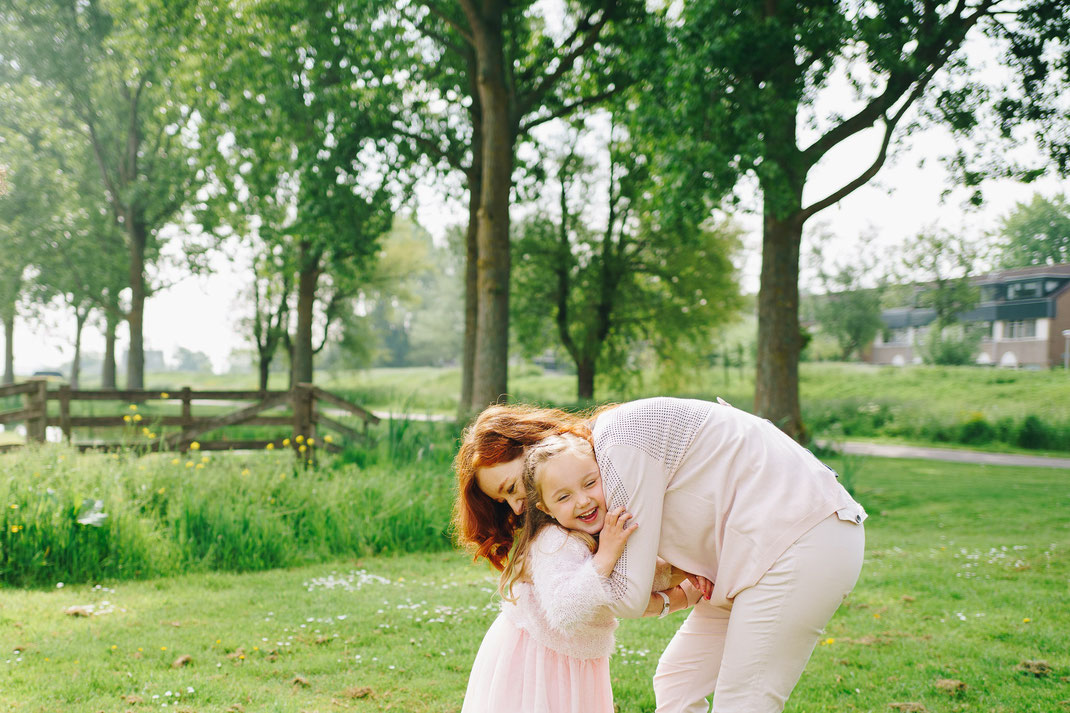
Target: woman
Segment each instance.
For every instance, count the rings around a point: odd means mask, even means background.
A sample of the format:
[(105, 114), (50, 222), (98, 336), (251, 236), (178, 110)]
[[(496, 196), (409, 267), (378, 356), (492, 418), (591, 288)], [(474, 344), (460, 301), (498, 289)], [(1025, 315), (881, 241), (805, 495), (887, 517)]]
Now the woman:
[(782, 710), (827, 622), (857, 580), (863, 557), (865, 512), (838, 483), (832, 471), (767, 421), (720, 403), (664, 398), (639, 400), (597, 413), (592, 423), (559, 411), (497, 406), (483, 413), (466, 432), (456, 463), (460, 487), (455, 517), (459, 539), (500, 568), (507, 554), (523, 498), (520, 475), (522, 449), (550, 433), (568, 431), (591, 438), (609, 508), (625, 507), (639, 525), (609, 579), (617, 616), (640, 617), (648, 601), (655, 554), (681, 569), (714, 581), (713, 597), (695, 607), (661, 657), (654, 682), (658, 713), (695, 713), (708, 710), (707, 696), (713, 692), (715, 711), (726, 713), (775, 713)]

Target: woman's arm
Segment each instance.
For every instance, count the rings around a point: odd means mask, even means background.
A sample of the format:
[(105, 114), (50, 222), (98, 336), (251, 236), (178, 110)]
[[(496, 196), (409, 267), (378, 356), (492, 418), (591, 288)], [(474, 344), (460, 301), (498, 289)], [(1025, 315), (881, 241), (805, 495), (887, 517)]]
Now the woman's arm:
[(611, 608), (615, 615), (627, 618), (641, 618), (649, 605), (661, 530), (662, 508), (665, 492), (665, 478), (663, 465), (640, 449), (627, 445), (613, 445), (597, 454), (609, 510), (623, 506), (632, 516), (631, 523), (638, 527), (630, 537), (610, 577), (610, 585), (613, 601)]

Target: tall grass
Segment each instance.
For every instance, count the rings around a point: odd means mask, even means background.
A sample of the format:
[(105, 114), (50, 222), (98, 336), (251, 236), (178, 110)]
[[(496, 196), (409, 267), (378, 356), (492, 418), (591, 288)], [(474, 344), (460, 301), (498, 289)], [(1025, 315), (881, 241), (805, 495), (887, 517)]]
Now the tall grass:
[[(341, 556), (440, 550), (449, 547), (448, 528), (452, 495), (450, 460), (456, 434), (452, 424), (389, 420), (371, 443), (349, 449), (337, 457), (322, 457), (313, 467), (294, 460), (288, 451), (218, 454), (81, 454), (60, 445), (32, 447), (0, 457), (0, 584), (19, 586), (53, 586), (57, 583), (139, 578), (193, 571), (250, 571), (308, 563)], [(99, 500), (106, 517), (95, 524), (81, 522)]]

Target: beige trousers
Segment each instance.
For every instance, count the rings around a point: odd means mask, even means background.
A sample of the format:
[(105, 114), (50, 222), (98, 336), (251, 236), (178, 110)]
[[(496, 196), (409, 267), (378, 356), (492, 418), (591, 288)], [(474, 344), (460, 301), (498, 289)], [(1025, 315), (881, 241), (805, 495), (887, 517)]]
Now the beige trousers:
[(717, 607), (702, 601), (695, 607), (663, 653), (653, 680), (658, 713), (708, 713), (710, 704), (706, 697), (713, 693), (713, 713), (780, 713), (798, 680), (827, 622), (856, 582), (863, 562), (864, 526), (832, 515), (801, 536), (774, 564), (755, 585), (739, 593), (728, 607)]

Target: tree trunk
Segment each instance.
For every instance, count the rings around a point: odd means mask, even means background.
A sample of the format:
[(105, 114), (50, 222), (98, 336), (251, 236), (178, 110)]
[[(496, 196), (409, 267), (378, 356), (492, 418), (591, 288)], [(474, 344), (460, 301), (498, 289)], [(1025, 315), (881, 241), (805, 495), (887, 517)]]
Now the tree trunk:
[(594, 398), (595, 363), (593, 359), (585, 359), (577, 362), (577, 395), (579, 399), (590, 400)]
[(114, 313), (108, 308), (105, 318), (105, 352), (102, 365), (101, 384), (101, 389), (115, 389), (117, 384), (116, 375), (116, 362), (115, 353), (117, 324), (118, 320)]
[(128, 211), (127, 216), (128, 233), (130, 242), (130, 257), (129, 280), (131, 291), (131, 306), (127, 317), (130, 339), (127, 364), (127, 389), (144, 389), (144, 351), (143, 330), (144, 308), (146, 293), (144, 270), (144, 256), (147, 237), (147, 230), (143, 223), (133, 219)]
[(4, 365), (3, 384), (6, 385), (14, 383), (13, 352), (13, 344), (15, 317), (13, 305), (11, 312), (3, 317), (5, 337), (5, 346)]
[(474, 51), (470, 49), (465, 54), (467, 69), (468, 91), (471, 101), (468, 111), (472, 126), (472, 136), (471, 140), (472, 158), (466, 175), (469, 195), (465, 250), (465, 317), (462, 360), (462, 373), (461, 394), (458, 409), (459, 420), (466, 421), (472, 409), (473, 384), (478, 312), (478, 230), (479, 207), (482, 195), (483, 155), (482, 108), (479, 96), (478, 67)]
[(472, 23), (477, 55), (479, 96), (482, 110), (482, 182), (477, 227), (478, 267), (477, 290), (478, 301), (471, 404), (472, 410), (480, 410), (489, 404), (497, 402), (507, 391), (508, 365), (510, 262), (509, 213), (514, 134), (511, 117), (510, 97), (506, 83), (502, 23), (503, 7), (495, 6)]
[(71, 366), (69, 382), (71, 388), (76, 390), (79, 386), (80, 376), (82, 334), (85, 322), (88, 316), (88, 310), (81, 312), (76, 307), (76, 331), (74, 343), (74, 353)]
[(312, 343), (313, 313), (318, 278), (320, 274), (319, 255), (311, 253), (309, 244), (303, 240), (300, 247), (299, 260), (297, 319), (296, 331), (293, 349), (293, 368), (292, 377), (294, 384), (303, 383), (313, 383), (313, 347)]
[(272, 359), (272, 355), (266, 355), (262, 352), (260, 352), (258, 365), (259, 373), (259, 378), (258, 382), (260, 391), (267, 391), (270, 366)]
[(801, 348), (801, 338), (798, 315), (799, 297), (799, 259), (802, 225), (795, 211), (786, 219), (776, 219), (766, 211), (763, 228), (762, 263), (758, 301), (758, 339), (755, 393), (755, 410), (758, 415), (767, 418), (796, 440), (806, 442), (807, 436), (802, 421), (799, 401), (798, 364)]
[(466, 232), (465, 289), (465, 311), (461, 394), (458, 413), (460, 420), (464, 421), (472, 410), (473, 398), (474, 359), (476, 344), (478, 305), (478, 221), (482, 187), (481, 145), (473, 142), (473, 165), (469, 172), (469, 220)]

